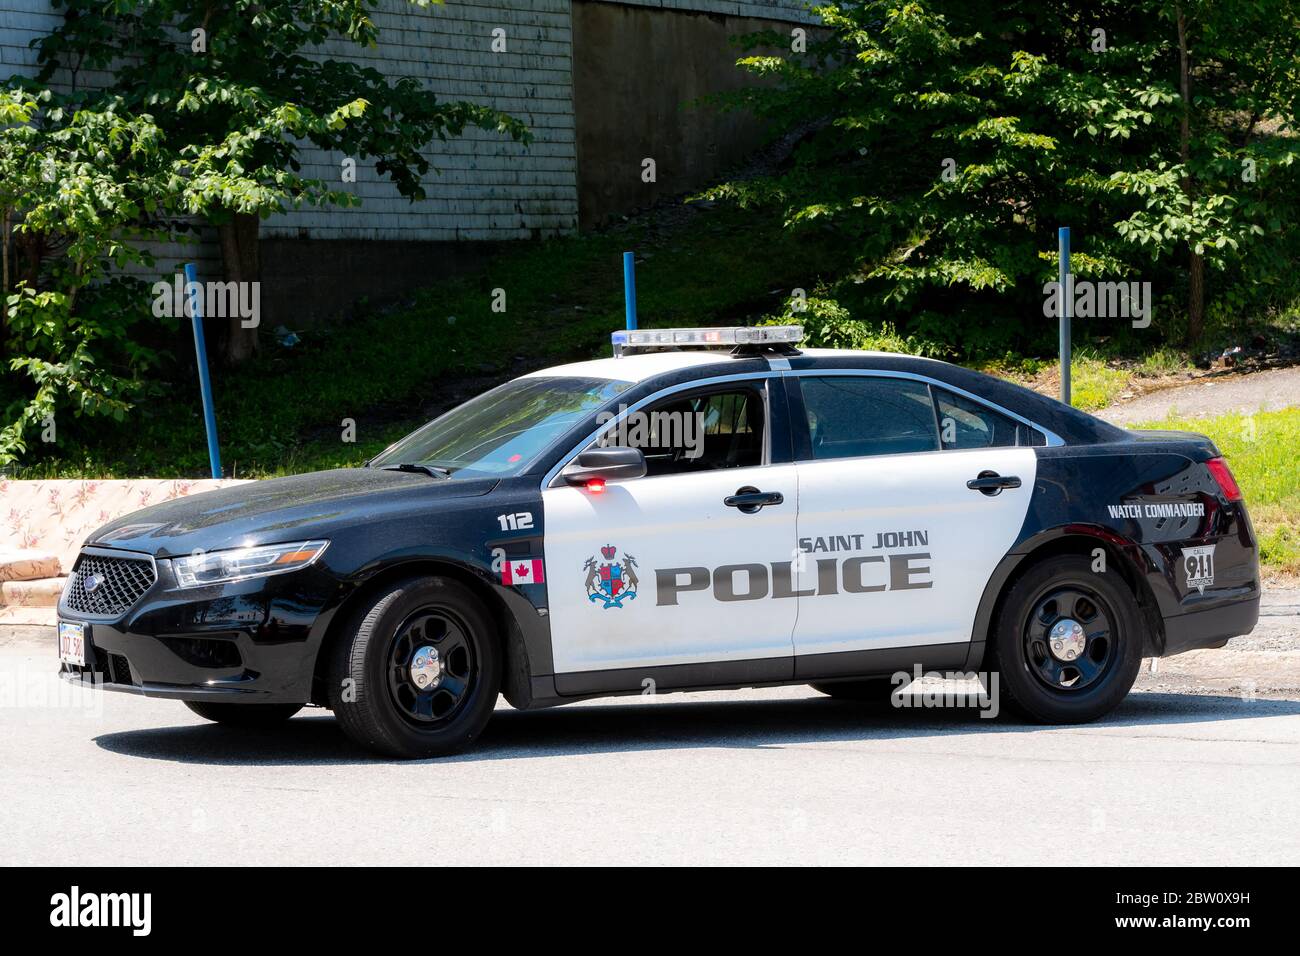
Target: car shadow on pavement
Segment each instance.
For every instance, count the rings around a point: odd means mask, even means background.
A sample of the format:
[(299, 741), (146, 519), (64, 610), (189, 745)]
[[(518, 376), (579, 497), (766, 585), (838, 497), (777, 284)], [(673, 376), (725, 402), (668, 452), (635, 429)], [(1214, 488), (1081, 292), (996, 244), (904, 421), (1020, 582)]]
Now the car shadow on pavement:
[[(468, 753), (427, 762), (467, 762), (695, 748), (756, 748), (869, 740), (898, 740), (991, 733), (1103, 732), (1133, 727), (1166, 727), (1233, 720), (1300, 715), (1300, 701), (1136, 692), (1110, 717), (1090, 725), (1045, 728), (1005, 714), (991, 719), (970, 708), (895, 709), (815, 697), (766, 701), (689, 701), (663, 697), (652, 703), (579, 705), (529, 712), (499, 709), (479, 742)], [(203, 724), (108, 733), (94, 739), (100, 748), (127, 756), (209, 765), (344, 764), (384, 761), (350, 742), (325, 711), (310, 711), (271, 729), (251, 730)]]

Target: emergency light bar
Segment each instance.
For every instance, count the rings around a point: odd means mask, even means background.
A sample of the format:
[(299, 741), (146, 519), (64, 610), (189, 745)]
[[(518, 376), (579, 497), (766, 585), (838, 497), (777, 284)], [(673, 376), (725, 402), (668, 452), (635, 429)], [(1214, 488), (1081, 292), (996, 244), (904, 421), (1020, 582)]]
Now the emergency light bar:
[(804, 337), (803, 326), (784, 326), (651, 329), (614, 331), (611, 336), (615, 356), (634, 350), (668, 350), (694, 347), (701, 348), (732, 348), (752, 346), (792, 347)]

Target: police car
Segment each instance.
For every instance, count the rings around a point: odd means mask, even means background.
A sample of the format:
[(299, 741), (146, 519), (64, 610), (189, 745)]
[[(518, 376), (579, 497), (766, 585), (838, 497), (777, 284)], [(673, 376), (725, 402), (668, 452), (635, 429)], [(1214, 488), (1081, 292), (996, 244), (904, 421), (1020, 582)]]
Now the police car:
[(308, 704), (328, 707), (353, 739), (385, 755), (422, 758), (462, 750), (482, 734), (500, 694), (515, 708), (536, 708), (606, 695), (807, 683), (834, 698), (885, 697), (899, 671), (998, 672), (1005, 702), (1035, 721), (1080, 723), (1106, 715), (1126, 696), (1144, 658), (1221, 645), (1256, 625), (1260, 596), (1256, 542), (1239, 487), (1212, 442), (1194, 433), (1126, 431), (1018, 386), (939, 361), (892, 354), (797, 348), (803, 331), (793, 326), (615, 332), (613, 357), (536, 371), (492, 389), (413, 432), (361, 467), (279, 478), (162, 503), (108, 524), (87, 539), (60, 602), (59, 644), (63, 676), (112, 690), (181, 701), (209, 720), (253, 726), (284, 720)]

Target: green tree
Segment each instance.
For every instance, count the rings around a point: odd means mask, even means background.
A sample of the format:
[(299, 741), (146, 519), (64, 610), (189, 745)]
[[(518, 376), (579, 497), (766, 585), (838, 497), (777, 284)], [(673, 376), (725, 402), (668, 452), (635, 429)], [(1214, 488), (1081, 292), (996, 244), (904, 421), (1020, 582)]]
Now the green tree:
[[(860, 294), (873, 311), (936, 339), (979, 344), (1024, 330), (1017, 316), (1044, 329), (1042, 285), (1055, 275), (1055, 227), (1070, 224), (1083, 245), (1072, 261), (1077, 274), (1093, 278), (1148, 279), (1169, 298), (1183, 286), (1189, 337), (1201, 336), (1205, 268), (1234, 278), (1285, 274), (1286, 236), (1300, 221), (1295, 169), (1300, 17), (1295, 0), (1185, 0), (1181, 3), (1037, 0), (986, 6), (949, 0), (867, 0), (816, 8), (830, 32), (803, 53), (746, 56), (740, 66), (774, 83), (740, 91), (730, 101), (783, 124), (807, 123), (815, 127), (788, 170), (764, 180), (725, 184), (712, 194), (744, 203), (783, 202), (790, 228), (833, 227), (858, 249), (860, 266), (844, 294)], [(747, 39), (752, 48), (776, 46), (782, 38), (770, 32)]]
[[(494, 109), (461, 101), (443, 102), (413, 78), (390, 79), (376, 70), (317, 55), (320, 43), (343, 38), (362, 48), (376, 46), (378, 31), (370, 16), (380, 0), (53, 0), (65, 13), (64, 23), (40, 43), (41, 81), (49, 83), (58, 69), (110, 71), (113, 79), (107, 91), (129, 110), (151, 115), (180, 161), (173, 190), (184, 194), (183, 211), (205, 217), (217, 230), (227, 282), (259, 280), (258, 221), (300, 203), (350, 205), (360, 201), (339, 184), (300, 175), (300, 154), (306, 144), (370, 162), (412, 201), (425, 198), (419, 182), (431, 165), (423, 150), (474, 125), (526, 141), (528, 133), (521, 123)], [(222, 349), (228, 362), (242, 361), (256, 349), (256, 329), (244, 329), (237, 317), (229, 322)], [(91, 100), (106, 94), (92, 88), (84, 95)], [(409, 0), (417, 8), (437, 0)]]
[(109, 415), (119, 420), (149, 390), (148, 375), (164, 358), (138, 331), (152, 323), (145, 283), (117, 273), (127, 264), (152, 265), (147, 241), (168, 237), (168, 183), (174, 173), (159, 130), (148, 117), (122, 112), (120, 103), (106, 99), (97, 110), (68, 108), (49, 92), (9, 90), (0, 95), (0, 218), (3, 222), (2, 267), (3, 337), (10, 371), (22, 374), (26, 387), (14, 388), (0, 433), (0, 465), (9, 464), (26, 450), (28, 433), (35, 427), (49, 433), (60, 406), (77, 415)]
[[(1149, 190), (1159, 214), (1139, 213), (1129, 223), (1128, 235), (1160, 237), (1186, 246), (1188, 257), (1188, 336), (1195, 341), (1203, 331), (1205, 306), (1204, 273), (1207, 256), (1221, 270), (1231, 263), (1223, 251), (1269, 256), (1271, 268), (1287, 268), (1276, 244), (1256, 243), (1254, 238), (1281, 234), (1285, 212), (1288, 230), (1294, 225), (1296, 200), (1268, 189), (1270, 173), (1295, 165), (1300, 99), (1300, 6), (1290, 0), (1227, 0), (1184, 0), (1156, 7), (1166, 36), (1171, 27), (1177, 43), (1179, 96), (1178, 189)], [(1289, 136), (1258, 135), (1262, 126), (1272, 131), (1285, 130)], [(1264, 188), (1257, 188), (1261, 175), (1266, 177)]]

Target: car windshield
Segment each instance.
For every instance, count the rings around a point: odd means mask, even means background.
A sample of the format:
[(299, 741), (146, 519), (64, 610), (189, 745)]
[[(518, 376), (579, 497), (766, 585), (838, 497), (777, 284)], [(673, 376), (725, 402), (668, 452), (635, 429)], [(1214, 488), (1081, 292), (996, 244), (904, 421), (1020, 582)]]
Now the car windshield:
[(370, 462), (372, 469), (420, 466), (431, 473), (453, 478), (505, 477), (521, 473), (558, 436), (631, 386), (631, 382), (579, 377), (538, 376), (517, 379), (490, 390), (441, 416), (390, 446)]

